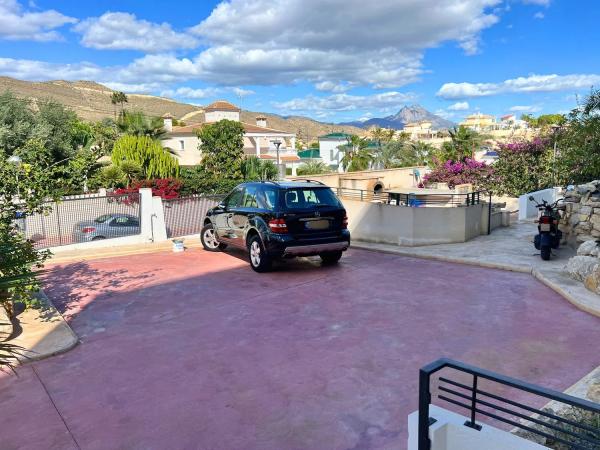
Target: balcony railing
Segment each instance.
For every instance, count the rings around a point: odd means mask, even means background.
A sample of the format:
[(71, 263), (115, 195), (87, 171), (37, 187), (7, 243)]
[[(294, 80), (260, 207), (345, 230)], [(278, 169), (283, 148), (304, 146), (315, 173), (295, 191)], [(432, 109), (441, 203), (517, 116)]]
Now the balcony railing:
[(336, 188), (336, 193), (339, 198), (346, 199), (389, 204), (399, 206), (419, 207), (424, 206), (469, 206), (479, 204), (484, 193), (481, 191), (466, 193), (420, 193), (416, 188), (414, 193), (399, 193), (379, 191), (354, 189), (350, 188)]
[[(429, 427), (436, 422), (435, 417), (430, 417), (429, 407), (432, 402), (432, 375), (449, 368), (456, 377), (470, 377), (470, 383), (442, 376), (437, 379), (439, 381), (437, 399), (469, 412), (469, 418), (463, 425), (480, 431), (482, 426), (481, 418), (491, 419), (511, 426), (564, 445), (571, 449), (600, 449), (600, 428), (581, 423), (552, 412), (532, 406), (519, 399), (525, 395), (533, 394), (535, 403), (553, 401), (563, 409), (571, 407), (597, 415), (597, 423), (600, 423), (600, 405), (592, 402), (506, 376), (449, 359), (440, 359), (420, 369), (419, 382), (419, 413), (418, 450), (430, 450)], [(512, 396), (492, 391), (512, 391)], [(486, 383), (486, 388), (482, 389), (481, 382)]]

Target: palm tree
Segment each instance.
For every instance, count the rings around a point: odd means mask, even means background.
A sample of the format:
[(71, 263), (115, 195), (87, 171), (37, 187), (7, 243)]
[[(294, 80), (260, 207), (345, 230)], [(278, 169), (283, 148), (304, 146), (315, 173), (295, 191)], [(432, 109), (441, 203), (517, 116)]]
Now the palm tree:
[(382, 147), (382, 143), (386, 144), (393, 140), (397, 131), (393, 129), (385, 129), (378, 126), (374, 126), (376, 127), (371, 128), (370, 133), (372, 138), (377, 144), (379, 151)]
[(424, 165), (430, 165), (431, 158), (436, 153), (436, 148), (432, 145), (428, 143), (421, 141), (415, 142), (410, 142), (411, 154), (412, 160), (409, 165), (411, 166), (415, 165), (419, 166)]
[(242, 161), (241, 168), (242, 174), (245, 180), (273, 180), (277, 179), (278, 173), (277, 167), (272, 160), (262, 160), (255, 156), (251, 156)]
[(583, 110), (584, 114), (588, 115), (594, 112), (600, 111), (600, 90), (593, 90), (590, 94), (585, 100), (585, 102), (583, 106)]
[(121, 105), (121, 113), (123, 113), (124, 103), (128, 103), (128, 98), (126, 94), (124, 92), (120, 91), (114, 91), (111, 95), (111, 102), (115, 107), (115, 121), (117, 118), (116, 109), (116, 105), (119, 104)]
[(466, 158), (473, 158), (476, 151), (488, 137), (461, 125), (457, 128), (449, 130), (449, 133), (451, 141), (449, 143), (445, 143), (444, 148), (445, 152), (447, 153), (446, 158), (456, 161), (460, 161)]
[(345, 171), (355, 171), (366, 170), (374, 160), (374, 156), (368, 148), (369, 142), (366, 138), (353, 135), (347, 138), (347, 144), (338, 148), (345, 153), (341, 161), (342, 166)]
[(314, 161), (308, 161), (302, 164), (297, 170), (297, 174), (300, 176), (321, 174), (331, 172), (330, 168), (325, 163), (321, 161), (317, 161), (313, 160)]
[(160, 117), (152, 117), (146, 116), (142, 111), (123, 111), (120, 116), (117, 122), (117, 127), (121, 133), (134, 136), (147, 136), (156, 139), (161, 138), (166, 132), (163, 127), (164, 123)]

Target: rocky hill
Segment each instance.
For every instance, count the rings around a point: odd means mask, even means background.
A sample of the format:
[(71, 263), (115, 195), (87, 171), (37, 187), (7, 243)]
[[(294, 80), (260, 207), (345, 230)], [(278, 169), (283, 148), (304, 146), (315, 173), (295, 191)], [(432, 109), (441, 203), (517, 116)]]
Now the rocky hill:
[(432, 129), (445, 129), (453, 127), (454, 123), (432, 113), (419, 105), (413, 105), (409, 106), (405, 106), (399, 110), (396, 114), (381, 118), (372, 118), (366, 121), (345, 122), (343, 125), (348, 125), (360, 127), (364, 129), (368, 129), (374, 126), (378, 126), (384, 128), (389, 128), (401, 130), (407, 123), (417, 122), (427, 120), (432, 122)]
[[(63, 81), (33, 82), (19, 80), (7, 77), (0, 77), (0, 91), (9, 90), (19, 97), (31, 99), (34, 104), (38, 99), (52, 98), (74, 110), (80, 118), (93, 121), (115, 116), (115, 108), (112, 104), (110, 98), (113, 91), (107, 87), (91, 81), (77, 81), (73, 82)], [(249, 111), (242, 111), (242, 121), (254, 124), (256, 115), (266, 115), (269, 127), (295, 133), (305, 142), (315, 141), (317, 136), (334, 131), (340, 131), (357, 134), (364, 134), (365, 130), (358, 127), (323, 123), (304, 117), (292, 116), (288, 117)], [(134, 94), (128, 94), (127, 109), (140, 110), (149, 115), (160, 116), (168, 112), (187, 123), (203, 122), (203, 109), (197, 106), (178, 102), (168, 98), (148, 95)]]

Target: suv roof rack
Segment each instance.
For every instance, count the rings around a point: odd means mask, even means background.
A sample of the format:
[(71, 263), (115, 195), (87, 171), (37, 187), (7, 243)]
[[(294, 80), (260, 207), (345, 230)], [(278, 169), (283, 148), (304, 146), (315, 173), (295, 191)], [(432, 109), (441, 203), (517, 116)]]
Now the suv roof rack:
[(272, 183), (278, 186), (280, 185), (277, 181), (271, 180), (260, 180), (261, 183)]

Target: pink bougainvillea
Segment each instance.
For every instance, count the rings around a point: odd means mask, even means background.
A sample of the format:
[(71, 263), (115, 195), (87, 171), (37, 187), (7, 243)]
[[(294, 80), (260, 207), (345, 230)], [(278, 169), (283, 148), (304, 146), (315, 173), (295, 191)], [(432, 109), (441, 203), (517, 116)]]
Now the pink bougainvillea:
[(454, 161), (448, 160), (423, 177), (423, 185), (434, 182), (443, 183), (447, 183), (450, 188), (460, 184), (470, 183), (479, 188), (483, 188), (489, 185), (492, 179), (494, 172), (493, 167), (483, 162), (476, 161), (472, 159), (467, 158), (463, 161)]

